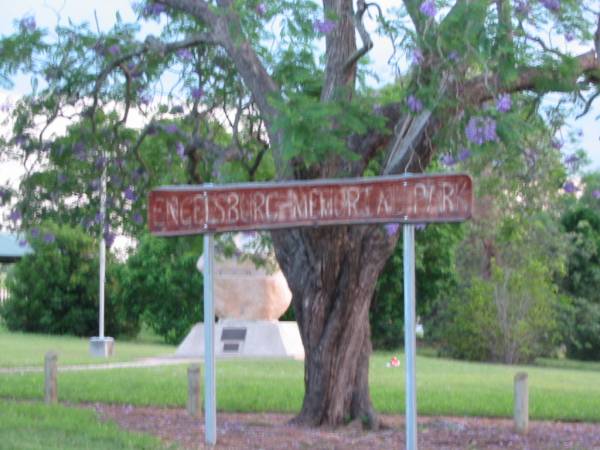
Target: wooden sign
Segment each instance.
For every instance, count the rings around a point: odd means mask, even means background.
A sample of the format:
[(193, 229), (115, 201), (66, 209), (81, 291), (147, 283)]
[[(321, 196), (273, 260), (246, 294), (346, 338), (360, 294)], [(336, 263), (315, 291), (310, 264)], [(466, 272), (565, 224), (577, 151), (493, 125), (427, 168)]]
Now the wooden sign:
[(291, 227), (395, 222), (400, 223), (455, 222), (468, 219), (471, 215), (473, 190), (471, 177), (464, 174), (417, 175), (351, 179), (315, 180), (310, 181), (161, 187), (149, 193), (148, 221), (150, 230), (153, 234), (167, 236), (245, 230), (287, 228)]

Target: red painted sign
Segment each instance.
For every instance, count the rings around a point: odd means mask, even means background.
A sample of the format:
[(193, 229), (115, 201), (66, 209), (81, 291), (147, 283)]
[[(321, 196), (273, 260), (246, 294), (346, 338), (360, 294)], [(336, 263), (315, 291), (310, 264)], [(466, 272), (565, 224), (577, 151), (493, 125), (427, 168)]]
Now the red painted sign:
[(473, 191), (471, 177), (463, 174), (451, 174), (431, 175), (418, 175), (352, 179), (316, 180), (276, 183), (258, 183), (160, 187), (149, 194), (148, 220), (150, 231), (157, 235), (180, 235), (243, 230), (271, 229), (310, 226), (396, 222), (402, 223), (453, 222), (466, 220), (471, 216)]

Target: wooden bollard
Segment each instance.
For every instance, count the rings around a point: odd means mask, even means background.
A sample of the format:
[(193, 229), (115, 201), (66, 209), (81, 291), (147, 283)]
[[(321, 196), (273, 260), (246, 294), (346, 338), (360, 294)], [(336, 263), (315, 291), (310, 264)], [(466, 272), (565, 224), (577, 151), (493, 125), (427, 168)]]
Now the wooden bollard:
[(46, 353), (45, 358), (45, 362), (44, 371), (45, 375), (44, 388), (45, 394), (44, 398), (46, 404), (53, 404), (57, 403), (57, 360), (58, 356), (56, 352), (51, 351)]
[(188, 367), (188, 393), (187, 410), (189, 414), (193, 417), (198, 417), (200, 412), (200, 365), (194, 364)]
[(514, 425), (517, 432), (522, 434), (526, 434), (528, 430), (529, 416), (529, 406), (528, 383), (528, 377), (527, 373), (522, 372), (515, 374), (514, 381)]

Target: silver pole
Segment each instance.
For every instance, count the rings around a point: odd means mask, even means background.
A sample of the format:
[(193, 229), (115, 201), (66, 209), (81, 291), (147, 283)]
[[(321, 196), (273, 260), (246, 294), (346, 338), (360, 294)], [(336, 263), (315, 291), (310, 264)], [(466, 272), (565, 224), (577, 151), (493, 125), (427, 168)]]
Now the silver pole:
[(99, 266), (100, 264), (99, 273), (99, 336), (102, 340), (105, 336), (104, 332), (105, 330), (104, 322), (105, 312), (105, 274), (106, 252), (106, 242), (104, 236), (104, 229), (106, 221), (106, 193), (107, 189), (106, 170), (106, 162), (104, 165), (101, 177), (100, 198), (101, 240), (100, 238), (99, 259), (100, 257)]
[(212, 233), (208, 233), (204, 235), (204, 337), (205, 387), (205, 442), (210, 445), (216, 445), (216, 394), (214, 336), (215, 334), (214, 315), (213, 280), (214, 262), (214, 237)]
[(404, 278), (404, 313), (405, 317), (404, 326), (405, 357), (406, 359), (406, 450), (417, 450), (417, 418), (416, 395), (416, 372), (415, 368), (416, 348), (416, 330), (415, 289), (415, 253), (414, 230), (415, 228), (412, 224), (403, 226), (403, 256)]

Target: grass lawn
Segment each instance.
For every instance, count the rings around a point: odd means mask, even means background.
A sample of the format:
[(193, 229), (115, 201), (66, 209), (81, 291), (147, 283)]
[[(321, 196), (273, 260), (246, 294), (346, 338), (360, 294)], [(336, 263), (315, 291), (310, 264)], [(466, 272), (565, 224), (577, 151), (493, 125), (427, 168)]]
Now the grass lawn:
[(176, 347), (157, 343), (146, 333), (144, 339), (132, 341), (115, 340), (115, 355), (107, 360), (89, 357), (89, 339), (85, 338), (24, 333), (13, 333), (0, 326), (0, 367), (39, 366), (43, 366), (45, 353), (50, 350), (58, 351), (58, 361), (59, 365), (84, 364), (95, 364), (105, 362), (122, 362), (147, 357), (173, 354)]
[(0, 450), (9, 450), (18, 449), (25, 450), (102, 449), (162, 449), (167, 448), (157, 439), (149, 436), (122, 431), (117, 425), (98, 421), (94, 412), (89, 410), (83, 410), (61, 406), (48, 406), (38, 403), (18, 403), (0, 400)]
[[(600, 373), (593, 364), (588, 368), (583, 362), (572, 368), (538, 367), (520, 367), (462, 362), (430, 357), (418, 356), (417, 362), (418, 405), (419, 415), (512, 416), (513, 376), (520, 371), (529, 372), (530, 414), (533, 419), (571, 420), (600, 422)], [(288, 360), (217, 360), (217, 397), (218, 409), (224, 411), (271, 411), (296, 412), (300, 409), (303, 392), (303, 362)], [(184, 407), (187, 387), (186, 365), (166, 367), (59, 373), (59, 396), (60, 400), (120, 403), (140, 405), (163, 405)], [(393, 353), (376, 353), (371, 359), (370, 381), (372, 398), (376, 409), (382, 413), (402, 414), (404, 410), (404, 369), (384, 367)], [(43, 391), (43, 375), (35, 373), (0, 375), (0, 398), (41, 399)], [(402, 362), (404, 356), (397, 354)]]

